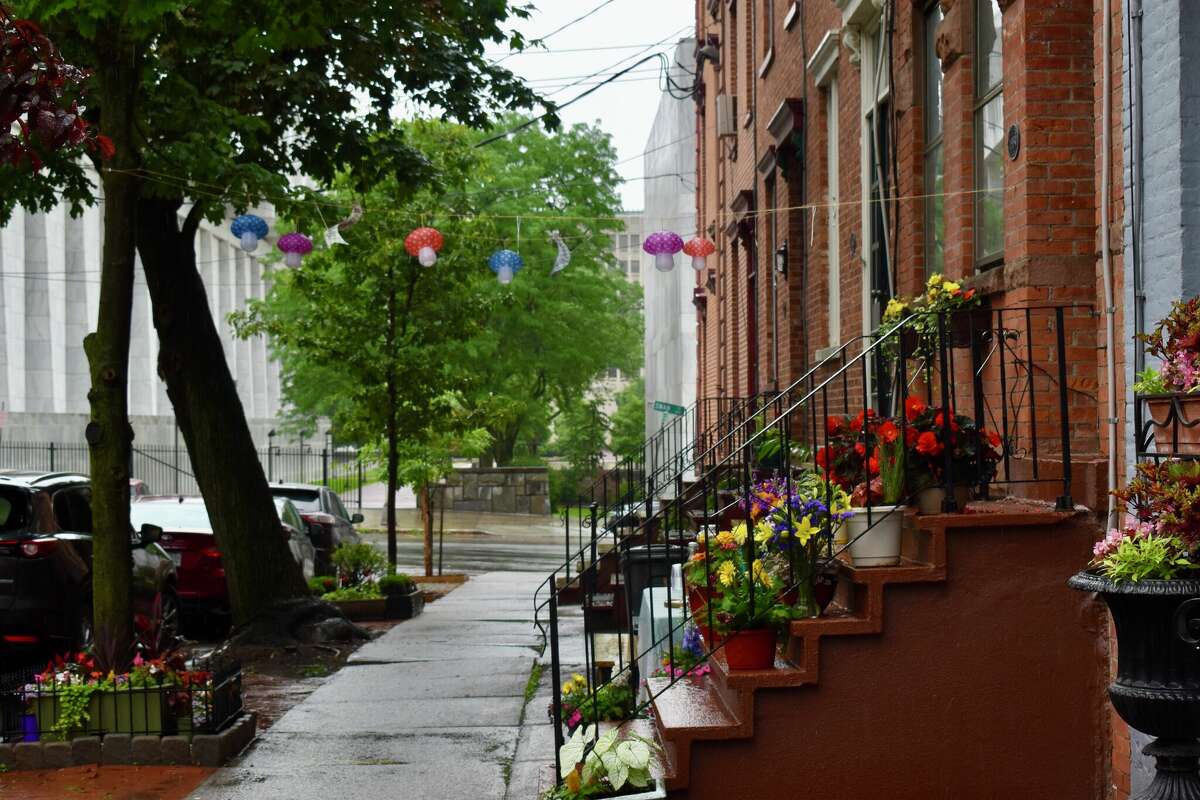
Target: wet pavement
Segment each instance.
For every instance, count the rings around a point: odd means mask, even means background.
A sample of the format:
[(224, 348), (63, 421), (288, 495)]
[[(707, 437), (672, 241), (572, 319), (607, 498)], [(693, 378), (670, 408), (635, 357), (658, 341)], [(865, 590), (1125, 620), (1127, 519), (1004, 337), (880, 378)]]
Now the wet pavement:
[[(358, 800), (410, 797), (425, 800), (473, 800), (505, 798), (510, 781), (536, 792), (537, 782), (526, 782), (534, 763), (545, 764), (546, 750), (533, 747), (535, 733), (522, 734), (523, 717), (530, 716), (525, 729), (546, 728), (544, 710), (548, 698), (542, 690), (526, 709), (525, 692), (540, 640), (531, 622), (533, 591), (545, 576), (534, 572), (491, 572), (477, 577), (428, 607), (422, 616), (396, 627), (361, 649), (314, 693), (282, 717), (244, 756), (217, 772), (192, 796), (192, 800), (242, 800), (283, 797), (293, 800), (327, 800), (331, 797), (352, 797)], [(541, 761), (523, 758), (519, 744)]]

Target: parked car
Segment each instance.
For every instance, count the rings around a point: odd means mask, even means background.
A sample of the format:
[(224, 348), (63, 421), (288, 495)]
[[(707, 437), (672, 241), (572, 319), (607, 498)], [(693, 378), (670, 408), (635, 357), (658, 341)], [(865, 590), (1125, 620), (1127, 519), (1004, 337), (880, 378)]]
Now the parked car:
[[(203, 497), (145, 497), (131, 504), (131, 520), (136, 525), (149, 523), (162, 527), (161, 544), (178, 569), (178, 594), (180, 604), (190, 617), (226, 617), (230, 611), (225, 571)], [(304, 524), (295, 508), (277, 504), (281, 519), (281, 532), (286, 535), (293, 558), (302, 566), (306, 579), (313, 575), (315, 553), (307, 535)]]
[(354, 526), (364, 520), (361, 513), (349, 514), (337, 494), (325, 487), (316, 485), (280, 482), (271, 485), (272, 494), (277, 498), (286, 498), (294, 503), (302, 518), (308, 525), (309, 534), (313, 545), (316, 549), (316, 573), (322, 575), (333, 575), (334, 571), (331, 554), (343, 543), (357, 543), (361, 540)]
[[(79, 474), (0, 470), (0, 656), (5, 664), (45, 654), (81, 649), (92, 642), (92, 526), (91, 491), (88, 477)], [(149, 524), (132, 533), (132, 590), (136, 635), (143, 646), (158, 653), (174, 644), (178, 630), (178, 576), (173, 562), (160, 545), (161, 529)]]
[(149, 496), (151, 493), (148, 485), (145, 481), (138, 479), (130, 479), (130, 500), (133, 501), (145, 496)]

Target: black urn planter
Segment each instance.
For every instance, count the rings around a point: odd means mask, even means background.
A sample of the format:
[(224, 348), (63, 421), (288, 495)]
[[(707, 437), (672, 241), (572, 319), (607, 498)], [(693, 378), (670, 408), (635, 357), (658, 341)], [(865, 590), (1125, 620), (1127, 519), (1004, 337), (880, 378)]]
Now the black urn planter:
[(419, 589), (415, 589), (409, 594), (389, 594), (385, 596), (386, 604), (385, 619), (410, 619), (422, 613), (424, 602), (423, 595)]
[(1157, 738), (1143, 752), (1156, 758), (1156, 775), (1151, 785), (1136, 800), (1194, 800), (1200, 797), (1200, 580), (1148, 580), (1118, 583), (1088, 572), (1080, 572), (1067, 581), (1070, 587), (1099, 594), (1108, 605), (1116, 630), (1118, 646), (1117, 678), (1109, 687), (1110, 702), (1124, 721), (1134, 728)]

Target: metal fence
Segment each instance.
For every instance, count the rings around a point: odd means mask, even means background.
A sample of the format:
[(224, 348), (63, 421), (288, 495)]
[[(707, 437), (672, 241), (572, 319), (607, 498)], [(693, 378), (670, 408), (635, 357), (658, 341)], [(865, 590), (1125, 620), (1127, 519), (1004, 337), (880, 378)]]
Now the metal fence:
[[(268, 480), (328, 485), (341, 496), (346, 504), (354, 503), (361, 510), (364, 471), (357, 449), (349, 446), (315, 448), (309, 445), (278, 446), (272, 445), (256, 450)], [(140, 445), (133, 448), (131, 477), (144, 482), (150, 494), (200, 495), (188, 451), (182, 445)], [(19, 469), (90, 473), (90, 455), (86, 443), (26, 442), (0, 441), (0, 469)]]

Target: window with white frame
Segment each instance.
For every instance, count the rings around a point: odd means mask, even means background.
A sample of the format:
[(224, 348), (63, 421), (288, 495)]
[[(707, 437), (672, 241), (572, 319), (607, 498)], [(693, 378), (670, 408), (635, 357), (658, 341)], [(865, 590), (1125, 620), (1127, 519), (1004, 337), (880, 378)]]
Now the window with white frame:
[(863, 35), (861, 49), (863, 158), (862, 163), (863, 201), (863, 255), (867, 267), (864, 285), (864, 334), (878, 325), (887, 301), (892, 294), (889, 249), (891, 244), (889, 240), (890, 224), (886, 199), (889, 195), (889, 180), (891, 167), (890, 92), (888, 63), (889, 57), (888, 37), (881, 17), (874, 30)]
[(825, 97), (826, 150), (825, 154), (827, 183), (825, 194), (828, 248), (828, 346), (839, 346), (841, 329), (840, 312), (841, 299), (840, 294), (840, 251), (839, 176), (840, 170), (838, 158), (839, 127), (838, 122), (838, 83), (835, 75), (829, 80)]
[(942, 20), (942, 12), (939, 1), (934, 0), (926, 6), (924, 14), (924, 68), (923, 72), (924, 84), (924, 231), (925, 270), (927, 275), (944, 272), (944, 236), (945, 230), (943, 120), (943, 78), (940, 60), (936, 51), (937, 28)]
[(997, 0), (976, 0), (975, 109), (974, 113), (975, 165), (975, 251), (977, 267), (984, 268), (994, 266), (1003, 259), (1003, 226), (1004, 143), (1003, 94), (1002, 14)]

